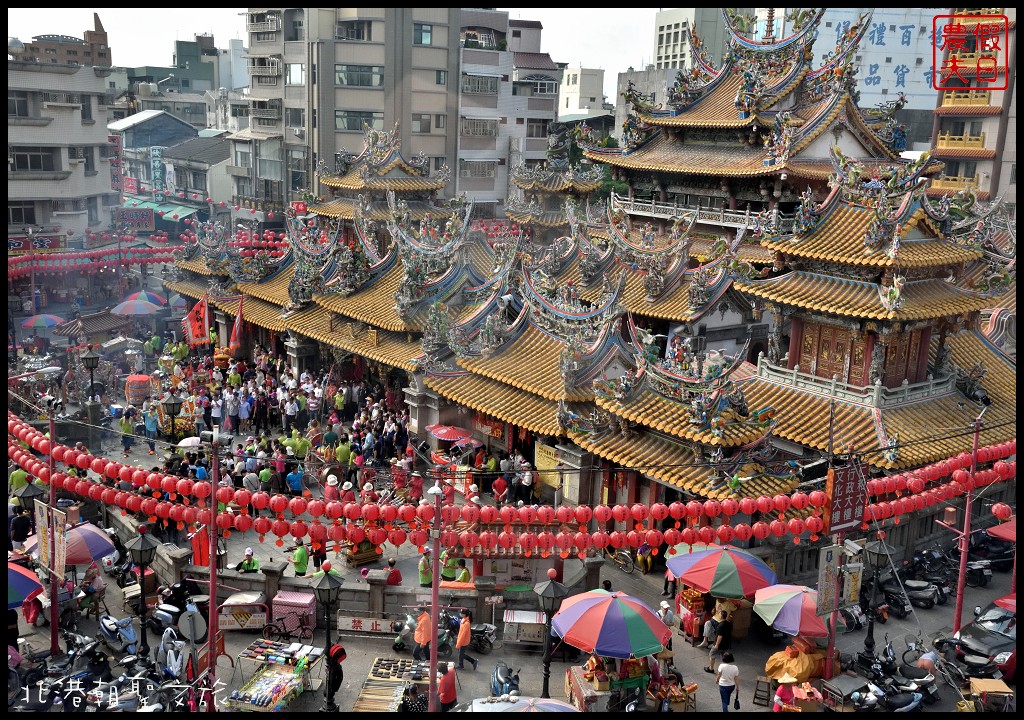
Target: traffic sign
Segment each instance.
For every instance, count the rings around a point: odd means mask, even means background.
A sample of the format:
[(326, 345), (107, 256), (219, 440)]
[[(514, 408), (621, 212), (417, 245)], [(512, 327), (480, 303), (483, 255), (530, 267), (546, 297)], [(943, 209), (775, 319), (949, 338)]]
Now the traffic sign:
[(504, 597), (501, 595), (492, 595), (494, 596), (489, 596), (484, 599), (485, 604), (490, 605), (499, 605), (504, 603)]

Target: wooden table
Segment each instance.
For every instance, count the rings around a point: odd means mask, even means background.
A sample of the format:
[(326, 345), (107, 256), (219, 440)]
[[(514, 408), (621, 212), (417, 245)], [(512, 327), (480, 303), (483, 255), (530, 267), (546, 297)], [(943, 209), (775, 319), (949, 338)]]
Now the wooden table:
[(378, 657), (374, 659), (368, 674), (353, 705), (353, 712), (398, 712), (407, 687), (410, 683), (420, 686), (420, 692), (427, 692), (429, 685), (429, 661), (417, 661), (407, 657), (399, 658)]

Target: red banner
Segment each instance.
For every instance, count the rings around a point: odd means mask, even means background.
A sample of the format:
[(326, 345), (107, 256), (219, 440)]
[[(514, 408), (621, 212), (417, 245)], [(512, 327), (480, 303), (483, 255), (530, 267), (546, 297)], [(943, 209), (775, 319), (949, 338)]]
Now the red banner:
[(8, 255), (19, 254), (55, 252), (61, 252), (66, 250), (66, 237), (63, 233), (53, 235), (9, 236), (8, 241)]
[(208, 298), (205, 294), (202, 299), (193, 307), (182, 321), (183, 333), (186, 341), (192, 346), (210, 343)]
[(240, 298), (239, 301), (238, 311), (231, 330), (228, 345), (229, 352), (232, 356), (236, 356), (241, 351), (241, 340), (243, 316), (242, 311), (242, 307), (244, 298)]

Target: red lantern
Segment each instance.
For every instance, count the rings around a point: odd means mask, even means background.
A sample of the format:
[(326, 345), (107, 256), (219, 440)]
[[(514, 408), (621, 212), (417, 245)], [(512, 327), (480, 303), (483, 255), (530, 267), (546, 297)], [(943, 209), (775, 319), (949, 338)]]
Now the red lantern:
[(233, 500), (235, 493), (234, 487), (229, 486), (219, 486), (216, 492), (216, 498), (218, 502), (226, 505)]
[(419, 505), (416, 509), (416, 515), (421, 522), (428, 523), (432, 521), (434, 517), (435, 509), (432, 505)]
[(135, 513), (140, 511), (144, 499), (137, 495), (131, 495), (128, 499), (127, 504), (127, 508), (130, 512)]
[(537, 535), (531, 532), (524, 532), (519, 535), (518, 542), (524, 553), (528, 555), (537, 547)]
[(118, 464), (100, 457), (94, 457), (89, 468), (95, 473), (102, 476), (106, 474), (108, 466), (114, 469), (114, 474), (109, 477), (116, 477), (116, 473), (119, 468)]
[[(312, 523), (308, 528), (308, 534), (312, 541), (319, 547), (323, 547), (324, 544), (327, 538), (327, 528), (317, 520)], [(329, 571), (329, 568), (324, 567), (324, 571)], [(325, 567), (328, 563), (324, 563)]]
[(663, 536), (664, 541), (670, 548), (681, 543), (681, 532), (675, 528), (670, 528), (664, 531)]
[(728, 544), (733, 539), (734, 531), (732, 527), (728, 525), (722, 525), (717, 528), (716, 534), (718, 541), (722, 544)]
[(760, 496), (756, 501), (758, 510), (762, 513), (765, 514), (772, 512), (774, 505), (772, 498), (765, 496)]
[(252, 497), (252, 492), (243, 488), (235, 491), (233, 498), (234, 503), (240, 507), (245, 508), (250, 504)]
[(479, 513), (478, 507), (471, 503), (468, 503), (463, 506), (461, 514), (462, 518), (465, 522), (474, 523), (477, 521)]
[(664, 540), (663, 532), (655, 529), (647, 531), (645, 538), (646, 543), (655, 551), (661, 546)]
[[(118, 473), (118, 479), (123, 482), (130, 483), (133, 475), (136, 469), (129, 466), (122, 466)], [(173, 492), (173, 488), (172, 490), (168, 492)]]
[(205, 481), (195, 482), (192, 492), (195, 497), (201, 500), (210, 496), (212, 489), (211, 484)]
[(267, 534), (271, 529), (272, 524), (269, 518), (263, 517), (257, 517), (253, 522), (253, 528), (260, 536)]
[(574, 534), (566, 532), (559, 532), (555, 538), (555, 546), (562, 552), (567, 552), (574, 546)]
[(499, 516), (497, 508), (485, 504), (480, 510), (480, 522), (486, 524), (492, 524), (496, 522)]
[(402, 529), (396, 528), (388, 531), (388, 540), (391, 544), (399, 547), (405, 543), (407, 539), (407, 533)]
[(811, 516), (805, 522), (805, 526), (807, 530), (814, 534), (820, 533), (823, 529), (824, 525), (823, 519), (817, 516)]
[[(345, 517), (350, 521), (355, 521), (361, 518), (362, 508), (358, 503), (353, 502), (349, 502), (344, 504), (343, 512)], [(429, 507), (428, 505), (423, 507)]]
[(789, 495), (779, 494), (773, 498), (773, 505), (776, 511), (780, 513), (785, 513), (789, 508), (791, 503)]
[(459, 542), (467, 551), (473, 548), (479, 543), (479, 537), (477, 533), (472, 531), (463, 531), (459, 537)]
[(418, 529), (409, 531), (408, 540), (410, 544), (418, 548), (423, 547), (428, 539), (428, 534), (423, 530)]
[(794, 535), (801, 535), (805, 529), (805, 521), (799, 518), (793, 518), (789, 521), (788, 526), (789, 532)]
[(441, 515), (443, 523), (447, 525), (454, 524), (458, 520), (460, 513), (459, 508), (453, 505), (446, 505), (441, 507)]
[(687, 516), (691, 519), (698, 520), (703, 512), (703, 503), (696, 501), (691, 501), (686, 504), (687, 512)]
[(257, 510), (262, 510), (266, 508), (270, 501), (270, 496), (267, 492), (258, 491), (252, 495), (251, 502), (252, 506)]
[(612, 512), (610, 507), (606, 505), (599, 505), (594, 508), (594, 517), (601, 523), (606, 523), (612, 516)]
[[(324, 513), (327, 505), (321, 500), (311, 500), (307, 506), (307, 510), (312, 518), (320, 518)], [(397, 509), (393, 506), (387, 506), (394, 511), (397, 517)]]
[(252, 526), (252, 518), (247, 515), (239, 515), (234, 518), (234, 529), (240, 532), (247, 532)]
[[(660, 522), (667, 518), (669, 513), (668, 506), (663, 503), (656, 503), (651, 506), (651, 515), (656, 521)], [(579, 519), (579, 507), (577, 510), (577, 519)], [(582, 520), (579, 522), (587, 522)]]
[[(367, 503), (362, 508), (362, 516), (363, 520), (372, 523), (377, 521), (380, 516), (380, 505), (373, 503)], [(306, 509), (303, 506), (303, 511)]]
[(810, 506), (818, 508), (824, 507), (827, 501), (827, 496), (822, 490), (814, 490), (809, 495)]
[(1012, 516), (1013, 512), (1012, 508), (1008, 504), (1002, 503), (996, 503), (991, 507), (992, 514), (1001, 521), (1007, 520)]
[(635, 521), (640, 522), (646, 520), (650, 513), (649, 509), (647, 506), (640, 503), (635, 503), (631, 509), (631, 515)]
[(532, 524), (536, 519), (536, 511), (530, 506), (525, 506), (519, 509), (519, 516), (521, 521), (525, 524)]
[(573, 508), (564, 505), (559, 507), (555, 513), (556, 518), (558, 519), (559, 523), (566, 524), (571, 523), (575, 517)]
[(592, 535), (592, 542), (594, 547), (600, 550), (602, 550), (607, 547), (610, 538), (607, 533), (600, 531)]
[(101, 497), (104, 490), (104, 486), (100, 484), (94, 483), (89, 487), (88, 493), (88, 497), (92, 500), (99, 501)]
[(307, 526), (302, 520), (298, 520), (291, 523), (290, 531), (292, 536), (297, 539), (304, 538), (307, 533)]
[(498, 544), (504, 549), (508, 550), (515, 546), (518, 538), (516, 534), (506, 531), (502, 531), (498, 537)]
[(697, 532), (693, 528), (687, 527), (681, 531), (681, 539), (683, 544), (691, 545), (695, 543), (698, 539)]
[(217, 514), (216, 523), (217, 527), (224, 531), (230, 530), (234, 526), (234, 522), (232, 514), (225, 512)]
[(186, 502), (189, 497), (193, 492), (195, 483), (193, 480), (186, 478), (176, 481), (175, 488), (176, 492), (184, 498)]
[(740, 511), (744, 514), (751, 515), (757, 510), (757, 504), (755, 500), (751, 498), (742, 498), (739, 502)]
[(768, 524), (762, 521), (760, 521), (753, 524), (752, 530), (755, 537), (762, 540), (766, 539), (771, 533), (771, 529)]
[(503, 524), (510, 525), (519, 518), (516, 508), (506, 505), (499, 509), (500, 518)]
[[(278, 519), (272, 522), (271, 531), (279, 538), (283, 538), (290, 530), (290, 523), (282, 519)], [(280, 539), (277, 542), (283, 545)]]
[(715, 538), (715, 530), (709, 526), (703, 526), (698, 531), (698, 536), (701, 542), (709, 545), (713, 543)]
[(739, 511), (739, 505), (736, 500), (729, 498), (721, 501), (721, 508), (723, 515), (730, 517), (737, 514)]
[(804, 492), (796, 492), (790, 498), (792, 507), (798, 510), (803, 510), (809, 505), (809, 497)]
[(907, 486), (911, 492), (916, 493), (920, 493), (924, 488), (924, 483), (919, 477), (913, 476), (908, 481)]
[(705, 515), (712, 518), (716, 517), (720, 514), (722, 509), (721, 505), (717, 500), (709, 499), (703, 503), (703, 510)]
[(272, 512), (278, 515), (282, 514), (288, 506), (288, 498), (280, 494), (276, 494), (270, 497), (269, 506)]
[(736, 538), (742, 541), (749, 540), (752, 535), (752, 530), (750, 526), (742, 522), (733, 528)]
[(625, 533), (619, 531), (610, 532), (609, 543), (613, 548), (618, 549), (625, 547), (628, 541)]
[(368, 539), (373, 545), (377, 546), (378, 554), (383, 553), (380, 547), (387, 539), (388, 535), (387, 531), (381, 528), (373, 528), (366, 531)]
[(629, 508), (624, 505), (615, 505), (612, 509), (612, 517), (618, 522), (625, 522), (629, 517)]
[(117, 495), (117, 490), (113, 488), (107, 488), (102, 491), (100, 500), (103, 504), (108, 505), (112, 505)]
[(686, 506), (682, 503), (677, 501), (670, 504), (669, 507), (669, 514), (673, 519), (680, 520), (686, 515)]

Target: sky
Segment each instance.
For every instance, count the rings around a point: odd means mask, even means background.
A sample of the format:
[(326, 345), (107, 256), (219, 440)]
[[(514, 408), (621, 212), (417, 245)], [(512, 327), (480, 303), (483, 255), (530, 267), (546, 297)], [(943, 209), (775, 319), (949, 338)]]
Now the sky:
[[(208, 8), (202, 9), (148, 7), (144, 9), (101, 8), (56, 8), (49, 12), (40, 12), (38, 8), (8, 8), (8, 34), (27, 43), (35, 35), (56, 34), (82, 38), (85, 32), (93, 29), (93, 12), (97, 13), (108, 35), (114, 61), (118, 66), (171, 66), (175, 40), (192, 40), (195, 34), (213, 33), (217, 47), (226, 47), (228, 40), (236, 38), (247, 39), (242, 8)], [(543, 24), (541, 51), (548, 53), (554, 61), (605, 70), (605, 93), (614, 104), (617, 74), (632, 66), (639, 71), (652, 61), (656, 8), (630, 8), (628, 12), (616, 13), (581, 9), (501, 8), (508, 11), (511, 19), (536, 20)]]

